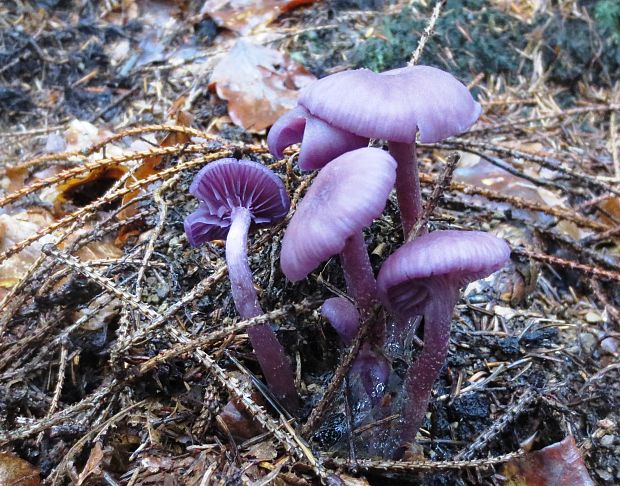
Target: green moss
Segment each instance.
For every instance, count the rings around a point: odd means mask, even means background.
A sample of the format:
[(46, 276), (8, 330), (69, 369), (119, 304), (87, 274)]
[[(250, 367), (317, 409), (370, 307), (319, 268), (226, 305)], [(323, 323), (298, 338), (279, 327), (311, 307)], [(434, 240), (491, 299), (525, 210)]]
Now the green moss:
[[(422, 57), (421, 63), (434, 65), (450, 71), (462, 79), (470, 79), (479, 73), (505, 73), (512, 76), (528, 67), (518, 51), (527, 45), (526, 33), (532, 28), (496, 9), (488, 7), (487, 2), (480, 0), (449, 0), (442, 15), (437, 22), (435, 34), (429, 41)], [(426, 24), (426, 19), (431, 12), (429, 7), (414, 18), (414, 14), (407, 9), (384, 19), (378, 29), (380, 35), (361, 43), (351, 54), (351, 59), (356, 66), (380, 71), (404, 65), (411, 55)]]
[[(487, 0), (449, 0), (436, 26), (435, 34), (429, 41), (420, 62), (446, 69), (467, 82), (479, 74), (504, 74), (512, 83), (520, 76), (529, 77), (532, 72), (532, 61), (522, 54), (530, 41), (542, 41), (543, 66), (551, 81), (574, 87), (579, 80), (608, 86), (620, 77), (620, 0), (593, 0), (581, 2), (587, 15), (563, 16), (555, 6), (529, 24), (490, 6)], [(414, 50), (431, 12), (432, 4), (417, 14), (408, 9), (382, 19), (376, 28), (377, 34), (352, 49), (348, 56), (354, 65), (380, 71), (402, 66), (406, 63)]]
[(620, 3), (616, 0), (599, 0), (597, 1), (583, 1), (583, 6), (587, 15), (563, 17), (557, 12), (550, 15), (545, 24), (543, 52), (543, 62), (549, 73), (550, 80), (573, 87), (579, 81), (609, 86), (620, 77)]
[(603, 31), (608, 33), (617, 40), (620, 38), (620, 3), (616, 0), (603, 0), (596, 2), (594, 9), (594, 14), (596, 22)]

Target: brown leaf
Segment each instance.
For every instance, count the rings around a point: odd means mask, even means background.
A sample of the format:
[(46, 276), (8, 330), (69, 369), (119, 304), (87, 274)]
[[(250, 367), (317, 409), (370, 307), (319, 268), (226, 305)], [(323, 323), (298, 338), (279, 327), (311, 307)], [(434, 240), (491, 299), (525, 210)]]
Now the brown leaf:
[[(125, 184), (125, 187), (138, 181), (146, 178), (158, 172), (159, 166), (163, 160), (163, 156), (158, 155), (144, 158), (140, 166), (134, 171), (133, 176), (129, 178)], [(184, 102), (185, 98), (181, 96), (169, 111), (169, 115), (174, 115), (177, 124), (183, 126), (191, 126), (193, 119), (192, 115), (180, 109)], [(187, 134), (176, 132), (169, 132), (160, 143), (160, 147), (167, 147), (186, 144), (190, 141), (191, 136)], [(137, 213), (135, 205), (131, 205), (119, 213), (119, 219), (125, 219)], [(122, 199), (123, 206), (128, 203), (139, 195), (141, 191), (138, 189), (124, 195)], [(120, 232), (117, 244), (121, 245), (123, 244), (130, 229), (126, 227)]]
[[(28, 173), (26, 168), (14, 168), (8, 167), (6, 170), (6, 174), (7, 180), (6, 189), (8, 193), (14, 192), (24, 187), (24, 183)], [(5, 185), (3, 180), (3, 186)]]
[(26, 461), (18, 457), (11, 453), (0, 453), (0, 486), (38, 486), (41, 484), (39, 475), (39, 471)]
[(523, 457), (509, 462), (503, 467), (503, 474), (507, 479), (506, 486), (589, 486), (594, 484), (588, 473), (581, 454), (572, 436), (568, 436), (563, 440), (537, 451), (529, 453)]
[[(52, 223), (54, 219), (49, 212), (41, 208), (33, 208), (14, 214), (0, 214), (0, 251), (6, 251), (14, 245)], [(41, 254), (41, 246), (51, 241), (51, 236), (46, 236), (35, 242), (19, 253), (11, 257), (0, 264), (0, 287), (8, 288), (14, 285), (24, 276), (28, 269)]]
[(454, 180), (480, 187), (485, 187), (507, 195), (520, 197), (526, 199), (551, 206), (565, 206), (563, 199), (548, 189), (540, 187), (525, 179), (512, 174), (482, 159), (478, 156), (471, 154), (465, 154), (459, 166), (454, 173)]
[[(76, 251), (76, 256), (82, 261), (88, 261), (110, 259), (120, 259), (123, 255), (123, 251), (110, 241), (104, 240), (106, 241), (94, 241)], [(91, 227), (88, 231), (92, 231)]]
[(100, 442), (96, 442), (93, 448), (91, 449), (88, 460), (79, 476), (78, 481), (78, 486), (82, 485), (89, 476), (93, 474), (101, 474), (100, 466), (104, 456), (103, 450)]
[(90, 203), (103, 194), (118, 180), (127, 172), (127, 168), (120, 164), (90, 171), (83, 176), (69, 179), (58, 186), (57, 201), (61, 203), (72, 202), (79, 207)]
[(250, 412), (245, 409), (241, 403), (235, 400), (230, 400), (219, 414), (217, 418), (217, 422), (218, 428), (223, 429), (224, 432), (228, 432), (234, 437), (242, 439), (248, 439), (261, 433), (262, 429), (259, 423), (253, 417)]
[[(66, 145), (66, 150), (69, 151), (84, 150), (106, 138), (111, 135), (111, 132), (96, 126), (86, 121), (76, 120), (72, 120), (64, 134)], [(108, 155), (114, 155), (110, 153), (110, 146), (107, 146)]]
[(219, 25), (241, 34), (248, 34), (258, 27), (264, 26), (270, 23), (281, 14), (302, 5), (308, 5), (313, 3), (317, 0), (206, 0), (200, 12), (201, 15), (208, 15)]
[(599, 206), (603, 211), (601, 218), (602, 222), (609, 225), (616, 225), (620, 218), (620, 197), (609, 197), (599, 204)]
[(251, 132), (258, 132), (272, 125), (277, 118), (296, 105), (299, 89), (313, 81), (315, 77), (302, 66), (278, 51), (262, 46), (253, 45), (245, 41), (238, 41), (228, 54), (216, 66), (209, 82), (213, 84), (219, 97), (228, 101), (228, 112), (234, 123)]

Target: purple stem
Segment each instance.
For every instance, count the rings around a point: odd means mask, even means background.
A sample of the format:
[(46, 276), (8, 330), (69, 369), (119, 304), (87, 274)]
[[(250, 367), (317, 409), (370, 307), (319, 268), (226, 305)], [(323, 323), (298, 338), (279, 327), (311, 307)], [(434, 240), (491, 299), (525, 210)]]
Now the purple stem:
[(416, 434), (422, 423), (427, 410), (431, 392), (434, 383), (438, 377), (446, 359), (448, 349), (451, 323), (453, 311), (459, 294), (450, 286), (449, 282), (437, 282), (437, 286), (432, 289), (431, 297), (424, 309), (424, 346), (416, 360), (409, 368), (405, 384), (406, 397), (401, 414), (402, 420), (400, 434), (400, 445), (414, 441)]
[(393, 156), (397, 163), (396, 178), (396, 192), (405, 239), (423, 212), (420, 185), (416, 154), (416, 142), (411, 143), (388, 142), (389, 153)]
[[(373, 315), (374, 308), (378, 303), (376, 281), (362, 233), (360, 232), (347, 239), (340, 257), (348, 293), (355, 301), (360, 311), (361, 322)], [(382, 348), (385, 332), (383, 319), (379, 317), (372, 321), (369, 337), (370, 342)]]
[[(242, 207), (234, 208), (231, 215), (231, 224), (226, 241), (226, 257), (231, 285), (233, 299), (240, 315), (244, 320), (263, 314), (253, 283), (252, 276), (247, 257), (247, 239), (252, 217), (249, 210)], [(248, 328), (247, 332), (258, 361), (267, 382), (274, 395), (289, 411), (294, 412), (299, 408), (299, 398), (295, 387), (294, 376), (290, 362), (271, 327), (267, 324), (258, 324)]]

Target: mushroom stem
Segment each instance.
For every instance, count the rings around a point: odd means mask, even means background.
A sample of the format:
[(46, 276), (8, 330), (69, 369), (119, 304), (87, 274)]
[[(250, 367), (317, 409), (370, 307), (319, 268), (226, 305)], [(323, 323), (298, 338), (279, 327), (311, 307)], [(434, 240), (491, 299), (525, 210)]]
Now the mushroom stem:
[[(360, 311), (362, 321), (369, 318), (373, 315), (374, 308), (379, 304), (376, 282), (370, 261), (366, 245), (362, 233), (358, 232), (346, 240), (344, 248), (340, 256), (348, 293), (355, 301)], [(370, 340), (375, 344), (383, 345), (384, 328), (382, 318), (375, 318), (371, 325)]]
[[(243, 207), (233, 208), (231, 215), (231, 224), (226, 241), (226, 256), (233, 299), (240, 315), (244, 320), (263, 314), (253, 283), (247, 255), (247, 238), (252, 219), (250, 211)], [(295, 412), (300, 404), (294, 381), (294, 376), (290, 362), (271, 327), (267, 324), (259, 324), (248, 328), (247, 332), (258, 361), (269, 387), (279, 401), (290, 411)]]
[(405, 239), (421, 215), (423, 210), (416, 154), (416, 145), (415, 141), (411, 143), (389, 142), (388, 145), (390, 154), (393, 156), (397, 163), (396, 176), (396, 193), (401, 217), (401, 221)]
[(424, 308), (424, 333), (423, 338), (424, 346), (414, 363), (409, 367), (405, 384), (406, 397), (404, 401), (401, 417), (407, 417), (402, 422), (400, 441), (401, 446), (408, 442), (413, 442), (426, 414), (433, 385), (440, 373), (446, 359), (448, 348), (452, 314), (458, 298), (458, 292), (446, 282), (437, 282), (432, 291), (432, 297)]

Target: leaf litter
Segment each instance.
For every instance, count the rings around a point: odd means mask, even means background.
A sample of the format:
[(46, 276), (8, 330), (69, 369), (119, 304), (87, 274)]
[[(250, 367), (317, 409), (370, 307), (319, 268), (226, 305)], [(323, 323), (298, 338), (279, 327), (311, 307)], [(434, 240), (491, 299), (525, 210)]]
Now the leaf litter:
[[(251, 379), (240, 379), (231, 357), (258, 371), (230, 298), (220, 244), (201, 251), (190, 248), (183, 234), (182, 218), (195, 207), (186, 191), (196, 170), (215, 157), (247, 156), (278, 170), (295, 201), (311, 177), (265, 155), (264, 129), (295, 102), (297, 90), (313, 77), (359, 65), (381, 69), (404, 65), (415, 48), (433, 5), (334, 0), (259, 19), (250, 35), (224, 31), (192, 1), (86, 2), (78, 15), (67, 2), (47, 2), (37, 10), (10, 2), (0, 6), (3, 66), (0, 70), (0, 164), (2, 216), (19, 235), (0, 236), (2, 266), (12, 261), (11, 280), (0, 297), (0, 448), (34, 466), (49, 483), (185, 484), (236, 483), (314, 484), (337, 475), (344, 484), (384, 484), (389, 479), (416, 484), (496, 484), (509, 474), (501, 464), (537, 465), (543, 456), (551, 471), (567, 462), (545, 451), (568, 447), (580, 472), (605, 485), (620, 481), (617, 428), (619, 289), (616, 146), (618, 107), (612, 82), (615, 64), (590, 54), (605, 42), (607, 57), (617, 48), (613, 8), (604, 0), (573, 8), (522, 2), (447, 1), (421, 61), (448, 69), (469, 83), (484, 107), (484, 117), (470, 132), (441, 146), (421, 148), (423, 190), (429, 194), (449, 153), (457, 149), (471, 157), (446, 189), (429, 223), (433, 229), (466, 228), (494, 231), (513, 245), (513, 262), (505, 270), (467, 288), (455, 315), (449, 361), (437, 385), (416, 449), (405, 462), (350, 456), (344, 397), (338, 392), (318, 430), (302, 437), (300, 428), (323, 394), (341, 359), (329, 327), (317, 316), (319, 305), (344, 283), (333, 261), (307, 282), (286, 284), (276, 264), (281, 229), (256, 234), (249, 252), (261, 300), (298, 370), (306, 408), (300, 420), (284, 427), (270, 408), (259, 408)], [(367, 234), (375, 266), (399, 244), (398, 217), (392, 204)], [(236, 425), (259, 424), (251, 438), (240, 438), (222, 421), (221, 411), (232, 397), (247, 406), (246, 418)], [(169, 117), (174, 106), (194, 117), (191, 123)], [(82, 191), (83, 199), (61, 191), (67, 180)], [(219, 62), (227, 68), (214, 89), (209, 90)], [(586, 46), (594, 31), (608, 33)], [(142, 167), (145, 173), (131, 179), (125, 175)]]

